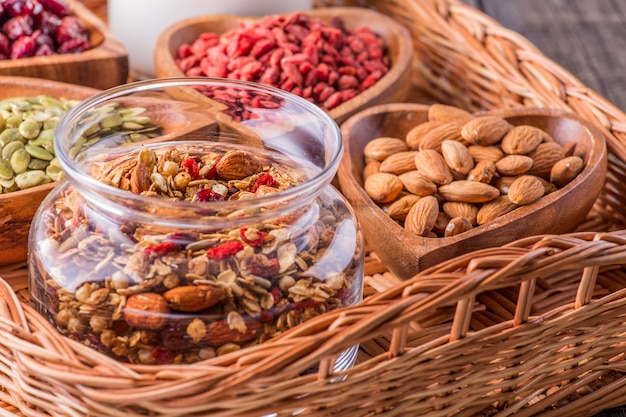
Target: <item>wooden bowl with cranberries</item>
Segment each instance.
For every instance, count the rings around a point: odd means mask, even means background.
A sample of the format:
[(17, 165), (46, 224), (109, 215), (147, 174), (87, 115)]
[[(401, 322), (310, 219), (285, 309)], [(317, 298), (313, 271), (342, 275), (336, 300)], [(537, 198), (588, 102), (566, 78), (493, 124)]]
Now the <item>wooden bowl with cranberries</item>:
[(123, 46), (108, 30), (105, 24), (95, 15), (77, 0), (0, 0), (0, 75), (11, 76), (22, 76), (46, 79), (104, 89), (125, 83), (129, 74), (128, 54)]

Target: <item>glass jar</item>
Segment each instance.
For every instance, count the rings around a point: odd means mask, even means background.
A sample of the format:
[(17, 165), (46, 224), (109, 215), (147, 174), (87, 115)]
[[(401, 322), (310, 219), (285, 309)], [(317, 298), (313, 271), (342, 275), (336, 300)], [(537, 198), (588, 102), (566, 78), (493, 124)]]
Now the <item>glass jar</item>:
[[(202, 78), (145, 80), (110, 89), (80, 103), (64, 117), (57, 128), (54, 146), (67, 180), (59, 184), (42, 203), (33, 221), (29, 239), (29, 268), (31, 303), (64, 334), (124, 362), (147, 364), (192, 363), (266, 341), (317, 315), (361, 301), (364, 254), (364, 242), (353, 211), (331, 183), (343, 151), (340, 129), (328, 115), (308, 101), (281, 90), (245, 82)], [(344, 353), (336, 363), (340, 370), (352, 364), (356, 355), (356, 347)]]

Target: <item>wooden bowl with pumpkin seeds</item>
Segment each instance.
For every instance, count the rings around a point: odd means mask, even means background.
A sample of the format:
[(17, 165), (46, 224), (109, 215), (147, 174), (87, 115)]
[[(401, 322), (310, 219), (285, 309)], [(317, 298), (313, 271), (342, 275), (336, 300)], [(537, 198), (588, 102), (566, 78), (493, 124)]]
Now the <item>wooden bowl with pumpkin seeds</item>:
[(52, 142), (56, 125), (65, 112), (79, 101), (98, 93), (100, 90), (72, 84), (36, 78), (12, 76), (0, 76), (0, 249), (0, 265), (22, 262), (26, 259), (28, 233), (33, 215), (41, 202), (62, 176), (59, 166), (55, 161)]
[(390, 270), (401, 279), (406, 279), (427, 268), (448, 259), (475, 250), (503, 245), (526, 236), (570, 232), (584, 221), (601, 190), (606, 174), (606, 146), (602, 134), (590, 124), (574, 114), (552, 109), (517, 108), (472, 114), (456, 108), (439, 104), (394, 103), (371, 107), (353, 116), (341, 125), (345, 150), (337, 175), (341, 190), (354, 208), (370, 247)]

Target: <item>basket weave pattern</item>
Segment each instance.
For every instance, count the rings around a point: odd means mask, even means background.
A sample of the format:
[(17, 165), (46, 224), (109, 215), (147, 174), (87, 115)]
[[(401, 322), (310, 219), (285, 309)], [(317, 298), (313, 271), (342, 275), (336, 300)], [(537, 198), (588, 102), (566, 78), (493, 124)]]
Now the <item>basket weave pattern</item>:
[[(383, 269), (369, 268), (365, 300), (358, 305), (319, 316), (266, 343), (190, 366), (147, 366), (122, 364), (61, 336), (22, 300), (5, 281), (0, 281), (0, 385), (0, 400), (31, 416), (261, 416), (272, 412), (284, 417), (304, 409), (302, 416), (471, 416), (478, 415), (555, 416), (591, 414), (625, 402), (626, 388), (626, 268), (626, 240), (624, 204), (626, 171), (626, 115), (540, 53), (532, 44), (474, 9), (451, 0), (420, 0), (316, 1), (318, 6), (356, 6), (374, 8), (397, 19), (412, 31), (417, 57), (414, 64), (414, 90), (430, 95), (434, 100), (474, 110), (521, 106), (555, 107), (572, 110), (602, 129), (610, 152), (607, 182), (586, 223), (575, 233), (556, 236), (538, 236), (455, 258), (398, 283)], [(341, 373), (332, 373), (333, 358), (357, 342), (362, 345), (356, 367)], [(303, 372), (318, 365), (317, 373)]]

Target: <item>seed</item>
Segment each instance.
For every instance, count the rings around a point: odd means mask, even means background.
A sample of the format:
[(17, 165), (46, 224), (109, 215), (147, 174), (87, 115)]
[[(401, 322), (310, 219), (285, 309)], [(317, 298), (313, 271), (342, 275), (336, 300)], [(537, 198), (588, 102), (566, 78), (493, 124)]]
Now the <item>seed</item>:
[(25, 119), (19, 126), (19, 131), (22, 136), (27, 139), (34, 139), (39, 135), (41, 128), (38, 122), (32, 119)]
[(32, 170), (23, 172), (15, 176), (15, 181), (20, 189), (25, 189), (33, 187), (43, 183), (46, 177), (46, 173), (41, 170)]
[(5, 160), (10, 160), (14, 152), (18, 150), (19, 149), (24, 149), (24, 143), (20, 141), (15, 141), (8, 143), (2, 150), (2, 158), (7, 159)]
[(0, 179), (3, 179), (8, 180), (12, 179), (14, 174), (10, 162), (4, 159), (0, 159)]
[(11, 166), (13, 170), (14, 174), (20, 174), (27, 170), (30, 162), (30, 156), (26, 150), (22, 148), (23, 149), (17, 149), (12, 155), (10, 161)]
[(26, 152), (31, 156), (42, 160), (49, 161), (53, 159), (54, 155), (50, 152), (42, 147), (30, 145), (26, 145), (25, 148)]

